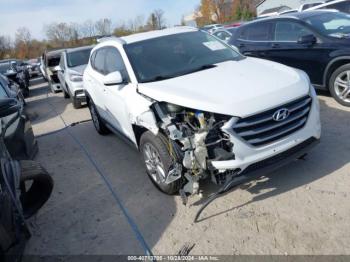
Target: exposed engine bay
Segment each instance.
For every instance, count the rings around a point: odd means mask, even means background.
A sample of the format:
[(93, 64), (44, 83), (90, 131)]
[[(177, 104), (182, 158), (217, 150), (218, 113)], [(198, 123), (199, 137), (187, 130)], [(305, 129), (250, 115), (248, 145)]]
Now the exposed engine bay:
[(226, 173), (220, 173), (211, 166), (211, 161), (233, 160), (236, 157), (232, 151), (233, 147), (229, 134), (223, 130), (224, 126), (232, 117), (195, 110), (167, 103), (156, 103), (151, 106), (155, 113), (159, 127), (168, 138), (166, 142), (168, 146), (169, 152), (174, 161), (173, 168), (169, 171), (166, 179), (166, 183), (171, 183), (184, 176), (188, 182), (183, 186), (183, 191), (188, 194), (194, 194), (198, 193), (199, 186), (198, 181), (211, 176), (212, 181), (217, 184), (224, 184), (227, 178), (230, 174)]

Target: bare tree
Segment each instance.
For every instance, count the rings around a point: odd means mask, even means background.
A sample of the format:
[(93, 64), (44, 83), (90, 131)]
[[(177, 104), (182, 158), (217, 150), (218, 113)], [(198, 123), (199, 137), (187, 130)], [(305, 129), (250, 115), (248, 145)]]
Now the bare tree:
[(147, 26), (149, 30), (157, 30), (158, 28), (157, 18), (156, 17), (154, 13), (152, 12), (149, 17), (148, 19)]
[(96, 35), (95, 24), (92, 20), (86, 20), (80, 27), (80, 35), (83, 37), (92, 37)]
[(31, 41), (31, 34), (28, 28), (24, 27), (19, 27), (16, 32), (15, 35), (15, 42), (23, 42), (27, 44)]
[(15, 46), (16, 56), (21, 59), (28, 58), (29, 51), (30, 47), (31, 39), (31, 34), (28, 28), (24, 27), (19, 27), (21, 28), (18, 28), (15, 34)]
[(8, 58), (6, 57), (11, 53), (12, 45), (11, 38), (8, 36), (0, 36), (0, 59)]
[(48, 40), (59, 45), (60, 46), (64, 47), (67, 41), (76, 41), (78, 38), (78, 29), (76, 24), (58, 23), (53, 23), (49, 25), (47, 25), (44, 27)]
[(96, 22), (95, 25), (96, 34), (99, 35), (110, 35), (112, 32), (112, 23), (111, 19), (103, 18), (105, 19), (101, 19)]
[(128, 25), (129, 29), (133, 32), (137, 32), (144, 31), (145, 23), (145, 17), (143, 15), (139, 15), (134, 18), (135, 19), (130, 19), (128, 23)]
[(165, 21), (166, 23), (164, 16), (164, 11), (161, 9), (157, 9), (153, 11), (153, 13), (156, 18), (157, 25), (157, 29), (161, 29), (165, 28)]

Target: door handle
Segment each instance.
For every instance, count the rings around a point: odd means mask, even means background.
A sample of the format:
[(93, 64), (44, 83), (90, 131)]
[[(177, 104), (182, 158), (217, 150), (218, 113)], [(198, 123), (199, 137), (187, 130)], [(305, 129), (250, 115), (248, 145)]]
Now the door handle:
[(243, 52), (244, 55), (249, 56), (253, 56), (253, 53), (251, 52)]
[(240, 44), (239, 45), (240, 48), (245, 47), (245, 44), (242, 43)]
[(272, 43), (271, 46), (273, 48), (279, 48), (280, 46), (280, 45), (276, 43)]

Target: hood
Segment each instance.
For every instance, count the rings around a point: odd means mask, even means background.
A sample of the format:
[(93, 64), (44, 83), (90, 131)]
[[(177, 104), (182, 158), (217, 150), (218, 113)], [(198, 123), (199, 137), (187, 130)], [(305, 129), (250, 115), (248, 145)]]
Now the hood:
[(80, 65), (82, 66), (73, 67), (68, 70), (71, 71), (73, 73), (74, 73), (78, 74), (83, 75), (84, 72), (87, 66), (88, 65)]
[(255, 58), (247, 58), (239, 61), (229, 61), (218, 64), (213, 68), (167, 80), (149, 83), (140, 83), (138, 87), (139, 92), (160, 102), (168, 102), (186, 107), (209, 112), (241, 117), (245, 117), (251, 115), (270, 109), (294, 100), (306, 95), (309, 91), (309, 81), (307, 75), (301, 71), (277, 63)]

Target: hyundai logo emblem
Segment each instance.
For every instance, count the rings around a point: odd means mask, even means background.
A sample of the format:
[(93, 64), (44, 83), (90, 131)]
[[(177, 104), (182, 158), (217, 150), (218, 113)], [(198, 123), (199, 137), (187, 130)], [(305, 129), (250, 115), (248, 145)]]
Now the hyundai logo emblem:
[(289, 117), (290, 113), (288, 109), (284, 108), (282, 109), (281, 109), (277, 111), (273, 114), (273, 119), (278, 122), (284, 121), (285, 120)]

